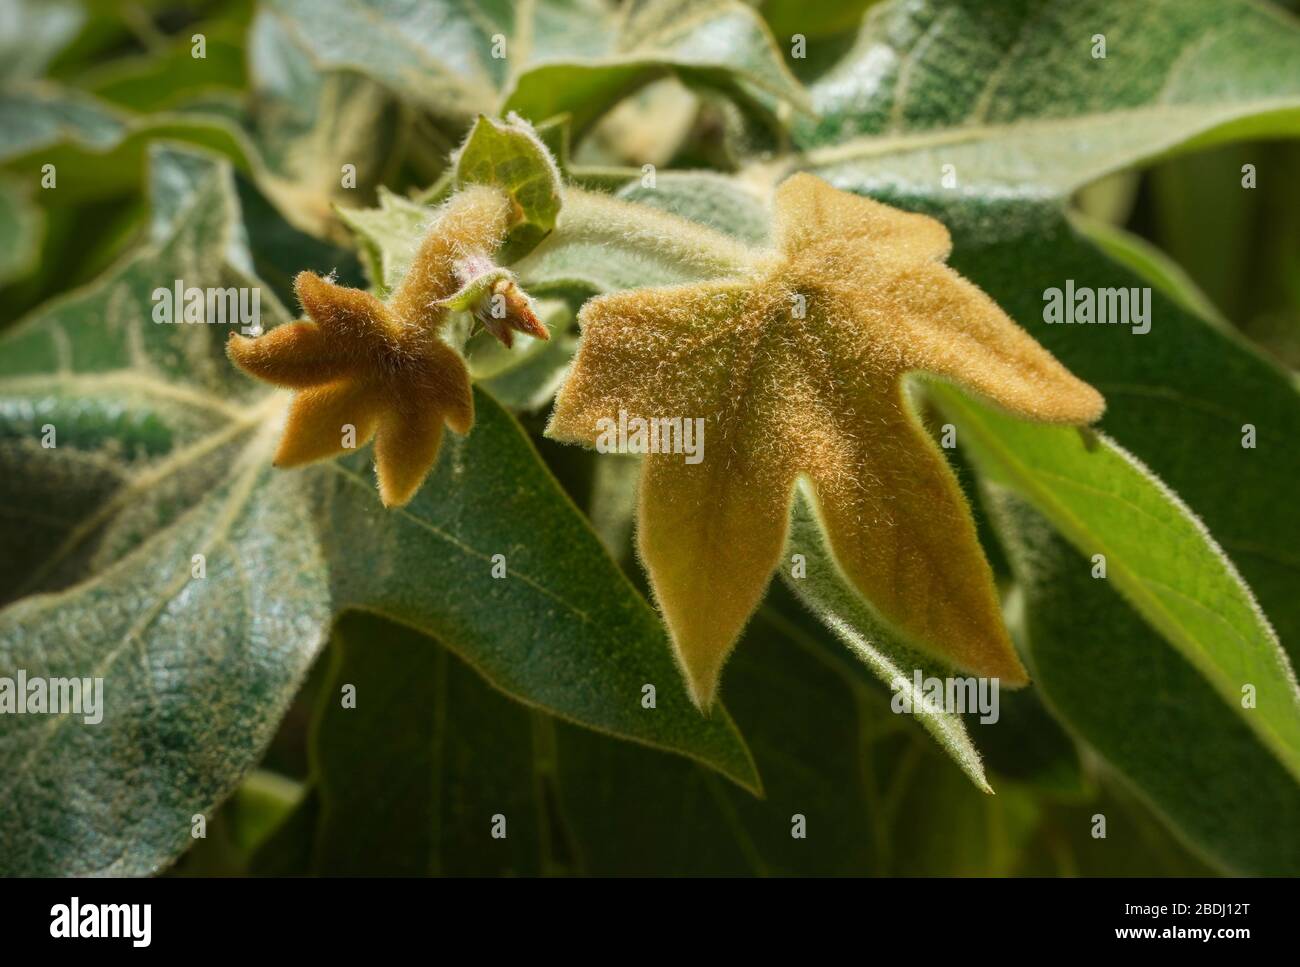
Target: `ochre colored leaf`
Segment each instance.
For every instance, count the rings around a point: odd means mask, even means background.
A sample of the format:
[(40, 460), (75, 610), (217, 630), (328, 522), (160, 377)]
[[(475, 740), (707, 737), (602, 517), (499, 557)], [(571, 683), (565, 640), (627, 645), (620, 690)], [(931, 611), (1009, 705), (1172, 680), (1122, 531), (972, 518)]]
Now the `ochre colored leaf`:
[(1099, 418), (1104, 404), (1097, 392), (1071, 375), (981, 292), (942, 263), (951, 246), (946, 228), (932, 219), (843, 193), (809, 175), (795, 175), (776, 194), (776, 251), (754, 251), (746, 274), (704, 283), (620, 293), (592, 300), (581, 312), (582, 340), (573, 371), (561, 391), (548, 433), (558, 439), (596, 445), (610, 426), (636, 421), (704, 419), (703, 459), (690, 463), (683, 452), (651, 452), (645, 456), (639, 510), (639, 547), (693, 696), (702, 708), (712, 704), (724, 661), (766, 588), (783, 549), (796, 479), (808, 477), (832, 548), (844, 572), (885, 621), (911, 642), (971, 672), (1022, 685), (1027, 678), (1003, 626), (991, 572), (980, 550), (970, 513), (950, 469), (911, 411), (903, 377), (923, 372), (961, 384), (1026, 418), (1079, 425)]
[(274, 465), (281, 468), (292, 468), (345, 452), (343, 427), (350, 425), (355, 428), (355, 446), (363, 445), (373, 434), (377, 418), (383, 404), (381, 395), (358, 380), (346, 379), (326, 385), (307, 388), (297, 394), (291, 404), (286, 427), (274, 459)]
[(228, 353), (245, 372), (274, 385), (290, 388), (302, 388), (319, 385), (324, 380), (345, 378), (353, 363), (348, 355), (339, 351), (337, 343), (328, 337), (320, 326), (312, 322), (300, 321), (283, 325), (264, 335), (254, 338), (233, 334), (229, 342)]
[(385, 506), (402, 506), (408, 502), (423, 482), (427, 467), (432, 466), (440, 446), (442, 433), (442, 414), (427, 412), (400, 413), (389, 410), (381, 417), (375, 443), (375, 457), (379, 481), (381, 499)]
[(991, 399), (1001, 407), (1024, 418), (1047, 423), (1086, 424), (1100, 418), (1105, 401), (1094, 388), (1069, 374), (1048, 351), (1017, 325), (983, 291), (940, 262), (912, 266), (875, 286), (857, 314), (860, 326), (874, 328), (893, 326), (908, 344), (908, 354), (917, 361), (916, 368), (950, 380)]
[(281, 327), (255, 339), (234, 335), (227, 346), (230, 358), (250, 375), (297, 391), (276, 457), (276, 466), (291, 467), (338, 455), (376, 437), (375, 458), (381, 499), (386, 506), (401, 506), (411, 499), (436, 461), (444, 422), (458, 433), (467, 433), (474, 421), (469, 376), (463, 359), (439, 336), (449, 309), (440, 303), (462, 287), (467, 269), (491, 263), (491, 257), (504, 238), (513, 215), (509, 197), (500, 189), (475, 185), (455, 195), (435, 218), (404, 280), (387, 302), (361, 290), (342, 287), (305, 271), (295, 279), (295, 289), (309, 319)]
[(902, 260), (945, 259), (951, 250), (951, 239), (947, 229), (941, 222), (924, 215), (903, 211), (868, 198), (845, 193), (814, 177), (796, 176), (785, 181), (777, 190), (775, 237), (781, 251), (797, 253), (814, 246), (822, 250), (829, 244), (861, 243), (870, 253)]
[(456, 273), (457, 264), (476, 255), (490, 255), (500, 246), (514, 216), (513, 206), (508, 195), (500, 188), (472, 185), (458, 192), (442, 213), (436, 224), (426, 235), (405, 278), (388, 303), (394, 314), (403, 319), (420, 318), (437, 302), (449, 298), (460, 289), (464, 280)]

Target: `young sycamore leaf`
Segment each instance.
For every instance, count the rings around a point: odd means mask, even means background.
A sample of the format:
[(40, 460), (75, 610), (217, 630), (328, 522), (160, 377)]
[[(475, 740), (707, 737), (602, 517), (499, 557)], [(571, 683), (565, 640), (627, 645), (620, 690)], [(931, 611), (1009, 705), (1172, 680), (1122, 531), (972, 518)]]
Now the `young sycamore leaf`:
[[(456, 432), (466, 434), (475, 419), (468, 372), (460, 355), (440, 337), (451, 299), (471, 280), (485, 274), (514, 217), (512, 199), (500, 188), (473, 185), (453, 197), (431, 227), (403, 283), (386, 302), (365, 291), (338, 286), (307, 271), (298, 275), (294, 287), (311, 321), (300, 321), (256, 338), (233, 335), (227, 348), (231, 358), (243, 371), (273, 384), (297, 390), (274, 464), (290, 468), (337, 455), (375, 438), (375, 457), (381, 500), (388, 508), (407, 504), (437, 459), (444, 421)], [(490, 298), (502, 297), (508, 313), (500, 320), (536, 335), (545, 332), (511, 281), (503, 297), (494, 286), (483, 293)]]
[(480, 115), (465, 141), (453, 157), (456, 181), (460, 185), (477, 184), (494, 185), (506, 190), (516, 207), (518, 222), (512, 229), (511, 247), (516, 255), (524, 254), (553, 229), (561, 206), (562, 189), (560, 172), (554, 159), (531, 125), (512, 113), (504, 122)]
[[(234, 177), (228, 162), (189, 150), (153, 146), (149, 187), (152, 212), (144, 245), (98, 279), (35, 310), (0, 338), (0, 486), (11, 513), (0, 516), (0, 544), (26, 552), (0, 556), (0, 667), (42, 677), (105, 677), (103, 722), (86, 728), (77, 716), (0, 715), (0, 875), (139, 875), (157, 872), (192, 845), (190, 817), (210, 815), (263, 755), (337, 616), (355, 609), (382, 614), (436, 639), (510, 699), (610, 735), (687, 756), (760, 796), (763, 784), (731, 716), (700, 717), (676, 676), (660, 620), (612, 560), (534, 449), (521, 425), (487, 393), (475, 389), (473, 433), (449, 436), (430, 478), (407, 506), (388, 512), (374, 499), (369, 448), (286, 474), (269, 467), (288, 400), (238, 373), (225, 356), (227, 327), (207, 309), (209, 324), (171, 325), (151, 321), (159, 293), (180, 278), (196, 288), (262, 291), (261, 322), (272, 331), (290, 318), (267, 284), (251, 273)], [(653, 715), (636, 700), (647, 681), (660, 686)], [(510, 555), (506, 580), (490, 570), (497, 552)], [(42, 446), (47, 423), (57, 430), (57, 446)], [(518, 521), (533, 521), (522, 540)]]
[(1100, 417), (1105, 404), (1096, 390), (1076, 379), (979, 290), (945, 265), (951, 239), (941, 222), (835, 190), (817, 177), (799, 173), (777, 189), (773, 251), (754, 251), (740, 275), (700, 283), (619, 293), (594, 299), (581, 311), (582, 340), (573, 371), (562, 389), (547, 433), (559, 440), (594, 444), (619, 421), (704, 418), (705, 458), (691, 465), (680, 453), (648, 453), (641, 474), (638, 543), (693, 696), (702, 708), (713, 703), (723, 663), (769, 582), (784, 545), (796, 478), (808, 477), (834, 553), (847, 577), (904, 639), (969, 671), (1022, 685), (1027, 679), (1001, 620), (991, 572), (979, 548), (973, 521), (951, 471), (909, 410), (902, 377), (918, 371), (957, 382), (1022, 417), (1051, 423), (1088, 424)]

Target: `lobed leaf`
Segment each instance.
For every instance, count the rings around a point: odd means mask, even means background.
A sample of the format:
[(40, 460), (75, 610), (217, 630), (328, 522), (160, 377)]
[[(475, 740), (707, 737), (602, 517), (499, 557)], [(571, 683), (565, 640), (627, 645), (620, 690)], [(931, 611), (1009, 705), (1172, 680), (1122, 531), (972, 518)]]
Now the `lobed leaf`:
[[(726, 713), (702, 720), (680, 686), (655, 615), (608, 558), (510, 417), (480, 392), (478, 430), (447, 448), (434, 479), (401, 517), (381, 512), (368, 479), (369, 455), (295, 472), (272, 471), (269, 458), (284, 414), (280, 395), (261, 395), (225, 361), (225, 326), (153, 323), (154, 291), (174, 284), (257, 289), (260, 283), (238, 266), (247, 262), (230, 169), (222, 162), (161, 148), (153, 160), (158, 212), (145, 247), (92, 285), (44, 307), (5, 335), (0, 350), (0, 532), (6, 545), (33, 548), (30, 556), (5, 558), (0, 578), (0, 666), (38, 676), (104, 677), (104, 723), (90, 726), (66, 716), (0, 717), (0, 769), (13, 776), (0, 817), (0, 851), (6, 873), (146, 873), (161, 868), (189, 844), (191, 817), (214, 809), (258, 760), (339, 610), (377, 608), (440, 634), (500, 688), (569, 720), (688, 755), (757, 790), (753, 763)], [(286, 318), (275, 297), (261, 291), (264, 326)], [(513, 577), (492, 579), (490, 554), (507, 552)], [(641, 685), (659, 684), (658, 710), (640, 710)], [(534, 522), (522, 547), (520, 521)], [(58, 445), (40, 445), (48, 425)]]

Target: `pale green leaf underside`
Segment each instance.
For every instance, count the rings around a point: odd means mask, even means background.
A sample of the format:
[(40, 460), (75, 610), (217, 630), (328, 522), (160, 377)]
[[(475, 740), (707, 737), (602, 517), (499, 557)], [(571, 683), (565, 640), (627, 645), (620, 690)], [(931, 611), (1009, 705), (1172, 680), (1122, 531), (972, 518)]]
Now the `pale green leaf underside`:
[(379, 208), (339, 208), (339, 216), (355, 235), (365, 262), (371, 285), (381, 297), (387, 297), (406, 274), (433, 216), (433, 209), (409, 200), (381, 187), (378, 193)]
[(106, 150), (117, 143), (126, 131), (126, 123), (107, 107), (88, 97), (47, 85), (31, 84), (0, 92), (0, 160), (8, 160), (66, 140), (96, 151)]
[(720, 74), (744, 80), (794, 103), (805, 99), (758, 15), (735, 0), (651, 0), (626, 4), (620, 12), (598, 0), (569, 0), (501, 5), (478, 0), (462, 3), (436, 0), (413, 6), (382, 0), (276, 0), (271, 6), (324, 67), (353, 69), (383, 83), (404, 98), (464, 123), (478, 113), (494, 115), (514, 110), (535, 123), (567, 112), (580, 132), (621, 96), (668, 70)]
[[(1139, 462), (1101, 434), (1090, 444), (1076, 429), (1027, 424), (969, 400), (951, 388), (935, 386), (931, 389), (941, 408), (958, 428), (958, 439), (987, 477), (1015, 489), (1034, 505), (1087, 559), (1099, 554), (1105, 557), (1106, 578), (1209, 682), (1293, 775), (1300, 779), (1300, 694), (1289, 662), (1271, 628), (1239, 574), (1193, 513)], [(1254, 690), (1256, 707), (1244, 707), (1246, 685)]]
[[(278, 19), (260, 10), (249, 29), (247, 48), (252, 89), (247, 114), (239, 119), (256, 147), (259, 182), (289, 220), (319, 235), (333, 203), (344, 200), (378, 181), (392, 161), (398, 140), (398, 113), (391, 96), (378, 83), (352, 72), (325, 72), (317, 68)], [(351, 187), (344, 185), (344, 165), (351, 165)]]
[[(1061, 196), (1098, 177), (1186, 143), (1300, 133), (1300, 26), (1294, 18), (1257, 0), (1109, 0), (1085, 4), (1056, 0), (1018, 0), (992, 5), (974, 0), (884, 3), (869, 13), (853, 50), (810, 89), (818, 119), (795, 123), (795, 140), (807, 153), (802, 163), (841, 187), (935, 197)], [(1105, 36), (1106, 58), (1093, 57), (1096, 34)], [(942, 183), (946, 165), (952, 165), (955, 187)]]
[[(922, 678), (951, 676), (953, 670), (901, 643), (874, 614), (863, 598), (852, 588), (835, 561), (815, 507), (815, 500), (806, 482), (801, 482), (793, 507), (791, 525), (781, 571), (787, 586), (878, 678), (896, 692), (902, 691), (909, 695), (918, 720), (978, 788), (991, 793), (979, 756), (960, 715), (950, 711), (925, 711), (924, 695), (914, 686), (914, 671), (921, 670)], [(792, 577), (790, 560), (795, 553), (804, 555), (807, 577)]]
[(555, 232), (513, 268), (529, 291), (568, 290), (573, 289), (600, 292), (659, 285), (671, 285), (732, 275), (748, 266), (750, 255), (742, 243), (718, 231), (675, 215), (606, 195), (569, 187)]
[(6, 84), (38, 76), (53, 57), (73, 39), (85, 20), (85, 15), (78, 4), (61, 0), (8, 0), (0, 15), (0, 81)]
[(1237, 875), (1293, 875), (1300, 870), (1300, 803), (1293, 776), (1198, 670), (1167, 644), (1137, 612), (1117, 597), (1113, 583), (1092, 578), (1090, 561), (1070, 547), (1038, 512), (1010, 489), (984, 481), (983, 497), (1019, 580), (1010, 616), (1020, 628), (1037, 687), (1060, 719), (1099, 752), (1184, 839), (1218, 869)]

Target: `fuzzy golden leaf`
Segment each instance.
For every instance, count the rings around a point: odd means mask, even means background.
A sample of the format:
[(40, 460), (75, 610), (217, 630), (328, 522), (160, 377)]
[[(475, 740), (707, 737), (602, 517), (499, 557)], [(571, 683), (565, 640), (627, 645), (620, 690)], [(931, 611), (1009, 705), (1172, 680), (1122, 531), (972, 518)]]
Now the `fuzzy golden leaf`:
[(468, 370), (460, 356), (440, 335), (449, 310), (443, 303), (462, 287), (465, 264), (487, 263), (504, 238), (513, 216), (510, 198), (500, 189), (475, 186), (454, 195), (432, 224), (403, 282), (386, 302), (364, 291), (343, 287), (305, 271), (297, 276), (294, 288), (309, 319), (282, 326), (256, 339), (233, 335), (228, 346), (229, 357), (244, 371), (267, 382), (296, 390), (274, 464), (287, 468), (334, 456), (375, 437), (374, 454), (381, 500), (388, 507), (404, 505), (415, 494), (437, 458), (444, 423), (460, 434), (468, 431), (474, 419)]
[(980, 549), (971, 515), (950, 468), (911, 411), (903, 383), (908, 373), (925, 373), (962, 385), (1025, 419), (1081, 425), (1097, 420), (1105, 406), (1098, 392), (1069, 373), (980, 290), (944, 264), (951, 242), (942, 223), (836, 190), (819, 179), (802, 173), (783, 182), (776, 194), (775, 252), (756, 252), (743, 275), (704, 283), (620, 293), (589, 301), (580, 315), (582, 339), (575, 365), (559, 396), (548, 434), (560, 440), (593, 444), (613, 421), (704, 418), (704, 459), (692, 464), (681, 453), (651, 452), (643, 459), (637, 540), (688, 684), (700, 707), (712, 704), (723, 664), (769, 583), (783, 550), (795, 480), (808, 477), (834, 554), (849, 579), (887, 622), (910, 642), (967, 670), (1015, 685), (1027, 680), (1001, 619), (991, 571)]

